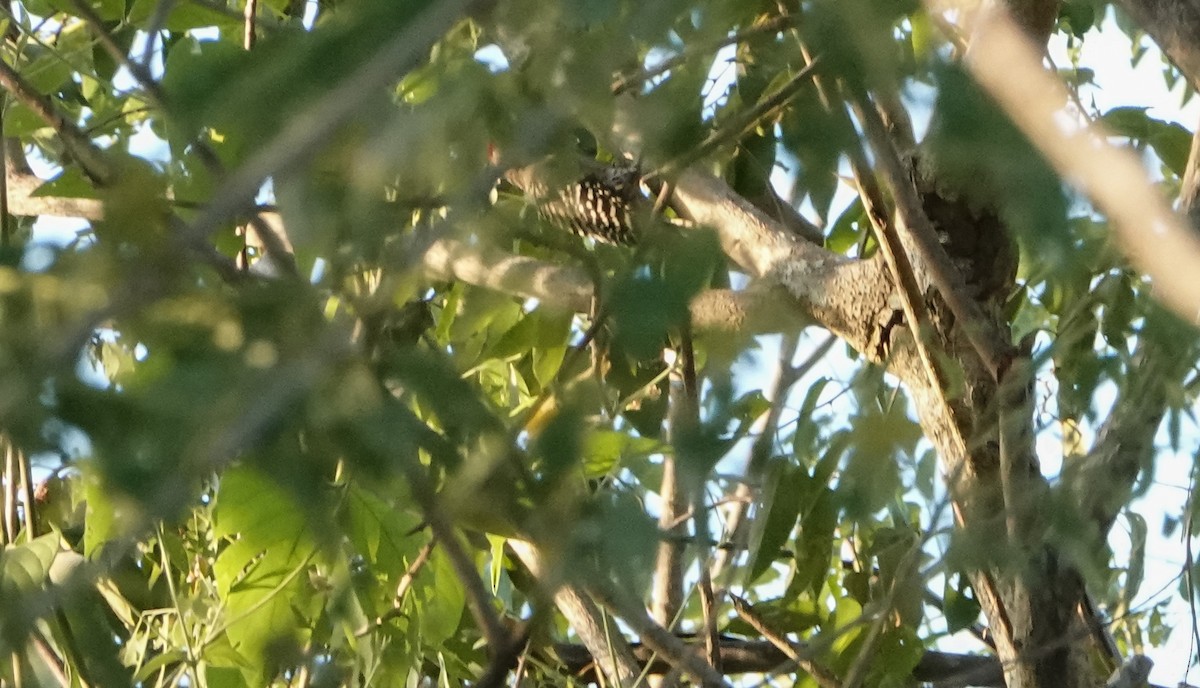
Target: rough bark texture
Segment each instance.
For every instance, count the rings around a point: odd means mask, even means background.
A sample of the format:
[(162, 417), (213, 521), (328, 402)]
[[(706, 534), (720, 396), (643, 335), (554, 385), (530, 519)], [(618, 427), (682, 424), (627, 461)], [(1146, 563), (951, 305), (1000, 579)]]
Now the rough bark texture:
[[(1029, 442), (1032, 420), (1020, 375), (997, 375), (981, 362), (961, 323), (947, 316), (931, 277), (918, 271), (918, 285), (936, 331), (923, 341), (953, 373), (951, 386), (932, 379), (918, 352), (918, 340), (902, 312), (892, 273), (882, 259), (852, 260), (822, 249), (809, 228), (771, 215), (732, 191), (723, 181), (700, 171), (687, 171), (674, 183), (674, 206), (693, 221), (716, 229), (725, 253), (756, 282), (750, 291), (705, 293), (693, 305), (693, 315), (732, 329), (755, 327), (767, 319), (794, 328), (798, 316), (810, 317), (873, 362), (886, 367), (907, 386), (926, 436), (939, 453), (965, 543), (988, 543), (964, 555), (1009, 688), (1092, 688), (1105, 682), (1095, 665), (1095, 633), (1080, 576), (1047, 541), (1039, 514), (1052, 496)], [(453, 278), (574, 310), (586, 310), (593, 289), (582, 271), (442, 239), (422, 253), (426, 274), (442, 279)], [(939, 189), (936, 179), (919, 178), (912, 191), (922, 198), (921, 210), (947, 238), (944, 243), (984, 312), (996, 314), (995, 302), (1012, 282), (1012, 265), (990, 265), (979, 256), (1004, 249), (996, 216), (972, 210), (967, 214)], [(1115, 406), (1128, 420), (1116, 416), (1105, 426), (1091, 464), (1119, 486), (1131, 485), (1147, 455), (1164, 401), (1153, 389), (1135, 385)], [(1196, 85), (1200, 85), (1200, 0), (1120, 0), (1120, 5), (1145, 27)], [(558, 589), (556, 599), (613, 683), (627, 684), (645, 659), (604, 640), (594, 605), (575, 589)], [(1024, 33), (1043, 45), (1060, 5), (1056, 0), (1005, 0)], [(15, 213), (96, 216), (99, 211), (92, 203), (30, 198), (28, 188), (16, 188)], [(1122, 493), (1114, 500), (1081, 493), (1076, 497), (1103, 537)], [(621, 608), (630, 624), (653, 639), (655, 630), (641, 615), (609, 600), (607, 604)], [(1007, 323), (992, 321), (998, 348), (1011, 345)], [(696, 659), (659, 637), (663, 656)], [(719, 683), (700, 663), (691, 669), (701, 682)], [(726, 669), (738, 665), (733, 650), (723, 656)], [(626, 143), (640, 139), (634, 131), (617, 132)], [(531, 547), (521, 557), (535, 563), (538, 553)], [(584, 661), (563, 656), (567, 664)]]
[[(789, 239), (786, 230), (763, 217), (718, 180), (692, 173), (680, 179), (675, 193), (680, 209), (696, 220), (716, 227), (727, 252), (752, 276), (782, 285), (801, 307), (871, 360), (887, 366), (910, 389), (924, 432), (940, 453), (967, 542), (1005, 543), (1008, 539), (1004, 530), (1006, 507), (1002, 488), (998, 402), (1001, 391), (956, 323), (944, 321), (934, 344), (946, 355), (941, 359), (955, 366), (961, 386), (945, 390), (930, 380), (917, 355), (913, 334), (900, 316), (892, 281), (879, 260), (848, 261), (807, 243)], [(1079, 576), (1043, 541), (1038, 522), (1022, 526), (1034, 539), (990, 548), (991, 557), (980, 555), (969, 563), (977, 567), (971, 579), (987, 615), (1009, 686), (1096, 686), (1104, 681), (1090, 666), (1089, 630), (1075, 614), (1083, 595)], [(1034, 505), (1049, 492), (1032, 451), (1019, 446), (1009, 460)], [(1014, 410), (1025, 429), (1033, 420), (1023, 405)], [(923, 290), (930, 287), (929, 277), (921, 274)], [(1007, 328), (996, 331), (1007, 337)]]
[(1139, 25), (1154, 39), (1167, 55), (1183, 72), (1195, 87), (1200, 88), (1200, 38), (1200, 0), (1118, 0), (1117, 5), (1130, 14)]

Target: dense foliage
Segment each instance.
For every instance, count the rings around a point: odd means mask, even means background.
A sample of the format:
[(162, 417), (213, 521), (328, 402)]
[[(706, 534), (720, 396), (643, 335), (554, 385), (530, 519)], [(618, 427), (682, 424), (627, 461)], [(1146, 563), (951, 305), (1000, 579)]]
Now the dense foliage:
[[(1197, 387), (1194, 332), (1166, 313), (1114, 243), (1106, 215), (1075, 194), (957, 62), (967, 36), (948, 15), (902, 0), (415, 1), (411, 0), (14, 0), (4, 12), (3, 129), (9, 183), (0, 219), (0, 429), (6, 447), (4, 549), (0, 559), (0, 682), (12, 685), (446, 685), (534, 680), (558, 686), (596, 678), (563, 592), (578, 591), (615, 646), (638, 639), (677, 665), (641, 606), (712, 660), (703, 638), (725, 644), (726, 675), (780, 671), (800, 685), (894, 686), (952, 677), (965, 663), (938, 672), (933, 651), (952, 634), (984, 656), (991, 651), (970, 572), (990, 564), (997, 543), (955, 533), (954, 509), (908, 392), (886, 368), (887, 347), (863, 351), (839, 343), (786, 295), (774, 294), (764, 315), (708, 326), (692, 323), (698, 299), (748, 284), (723, 228), (689, 227), (669, 198), (674, 177), (687, 168), (714, 173), (802, 239), (864, 262), (882, 249), (849, 162), (869, 159), (862, 96), (910, 111), (923, 140), (920, 154), (893, 128), (901, 159), (937, 157), (939, 178), (1003, 225), (1021, 245), (1016, 279), (1000, 267), (980, 289), (1013, 343), (1033, 346), (1033, 432), (1062, 440), (1063, 476), (1087, 456), (1112, 407), (1141, 400), (1152, 446), (1187, 445)], [(552, 181), (578, 174), (578, 159), (637, 158), (660, 204), (647, 195), (636, 248), (585, 242), (547, 221), (489, 162), (489, 146), (511, 167), (545, 162)], [(1124, 655), (1161, 643), (1167, 630), (1156, 607), (1131, 607), (1142, 581), (1148, 523), (1117, 505), (1134, 545), (1127, 557), (1094, 542), (1064, 478), (1051, 481), (1044, 536), (1079, 570)], [(1188, 165), (1191, 132), (1134, 104), (1101, 113), (1086, 104), (1094, 70), (1077, 59), (1101, 22), (1145, 44), (1135, 24), (1101, 0), (1071, 0), (1057, 10), (1058, 74), (1078, 96), (1070, 111), (1110, 127), (1117, 143), (1137, 148), (1163, 196), (1176, 197)], [(1154, 474), (1152, 450), (1119, 499), (1126, 505)], [(1167, 342), (1171, 360), (1145, 366), (1146, 342)], [(770, 639), (798, 642), (800, 671)], [(1186, 77), (1164, 61), (1163, 74), (1190, 98)]]

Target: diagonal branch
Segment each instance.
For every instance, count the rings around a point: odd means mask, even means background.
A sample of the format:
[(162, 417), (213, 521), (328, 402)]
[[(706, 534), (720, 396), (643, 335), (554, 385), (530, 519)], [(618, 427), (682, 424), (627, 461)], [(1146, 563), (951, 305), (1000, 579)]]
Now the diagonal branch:
[[(1081, 464), (1073, 482), (1080, 501), (1082, 512), (1099, 527), (1098, 537), (1105, 537), (1132, 491), (1139, 474), (1151, 466), (1154, 458), (1154, 437), (1166, 411), (1170, 386), (1162, 381), (1178, 381), (1195, 356), (1180, 347), (1191, 338), (1179, 336), (1159, 324), (1155, 329), (1145, 328), (1138, 338), (1137, 349), (1127, 367), (1127, 383), (1099, 431), (1097, 441)], [(1200, 128), (1194, 136), (1179, 196), (1180, 212), (1189, 218), (1194, 230), (1200, 226)]]
[(567, 665), (571, 674), (582, 675), (590, 668), (594, 678), (597, 667), (611, 685), (627, 688), (635, 685), (643, 670), (628, 644), (620, 633), (610, 628), (593, 601), (577, 587), (569, 585), (556, 585), (554, 581), (549, 580), (543, 559), (533, 544), (517, 539), (508, 539), (508, 546), (544, 587), (551, 588), (556, 605), (583, 642), (583, 653), (587, 660), (580, 666)]
[(591, 586), (592, 594), (600, 603), (625, 621), (632, 630), (639, 635), (644, 643), (671, 664), (693, 678), (702, 685), (711, 688), (728, 685), (722, 676), (695, 651), (652, 619), (638, 603), (629, 601), (618, 591), (613, 590), (605, 584), (601, 583)]
[(989, 12), (977, 32), (965, 65), (1017, 126), (1042, 153), (1062, 177), (1087, 194), (1110, 219), (1117, 242), (1134, 266), (1152, 278), (1158, 299), (1189, 323), (1200, 321), (1200, 290), (1195, 290), (1195, 268), (1200, 265), (1200, 238), (1171, 210), (1147, 180), (1139, 160), (1133, 152), (1109, 145), (1103, 126), (1062, 125), (1062, 105), (1068, 99), (1061, 82), (1041, 68), (1040, 52), (1003, 13)]
[(677, 178), (673, 200), (676, 211), (696, 223), (715, 229), (724, 251), (745, 273), (761, 280), (764, 286), (781, 286), (792, 299), (777, 306), (781, 314), (791, 311), (808, 315), (874, 361), (882, 360), (872, 345), (881, 324), (875, 321), (876, 311), (888, 301), (891, 288), (882, 262), (874, 260), (852, 260), (800, 239), (756, 208), (716, 177), (696, 170), (687, 170)]
[(110, 185), (114, 179), (114, 171), (104, 152), (93, 143), (79, 128), (56, 109), (49, 98), (41, 94), (12, 68), (6, 62), (0, 61), (0, 86), (16, 100), (29, 109), (56, 132), (67, 151), (74, 159), (89, 178), (99, 186)]

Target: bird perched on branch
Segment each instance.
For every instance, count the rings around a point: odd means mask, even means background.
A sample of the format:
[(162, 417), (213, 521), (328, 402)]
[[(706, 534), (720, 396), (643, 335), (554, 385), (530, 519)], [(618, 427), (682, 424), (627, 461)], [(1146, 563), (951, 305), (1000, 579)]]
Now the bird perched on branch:
[[(641, 192), (641, 170), (635, 162), (619, 160), (608, 163), (581, 158), (574, 181), (560, 183), (563, 176), (546, 164), (537, 164), (505, 170), (503, 178), (535, 201), (541, 214), (550, 221), (582, 237), (617, 245), (633, 245), (638, 241), (637, 222), (638, 209), (649, 202)], [(494, 165), (501, 166), (500, 157), (494, 145), (489, 147), (489, 158)]]

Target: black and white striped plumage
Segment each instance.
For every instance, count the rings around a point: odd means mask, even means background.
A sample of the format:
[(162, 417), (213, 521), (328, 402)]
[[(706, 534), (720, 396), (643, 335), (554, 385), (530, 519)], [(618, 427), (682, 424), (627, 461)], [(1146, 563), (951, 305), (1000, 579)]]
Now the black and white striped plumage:
[(505, 177), (539, 203), (539, 210), (546, 218), (580, 236), (612, 244), (629, 245), (638, 242), (635, 227), (635, 208), (645, 200), (640, 191), (640, 171), (635, 164), (626, 162), (604, 164), (588, 161), (583, 176), (577, 181), (552, 192), (534, 167), (507, 171)]

